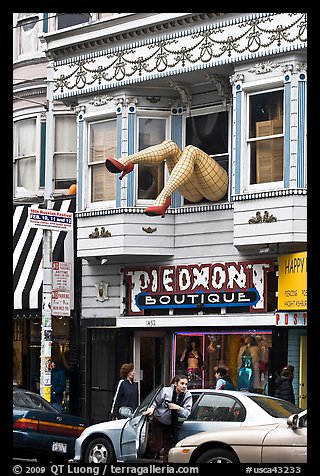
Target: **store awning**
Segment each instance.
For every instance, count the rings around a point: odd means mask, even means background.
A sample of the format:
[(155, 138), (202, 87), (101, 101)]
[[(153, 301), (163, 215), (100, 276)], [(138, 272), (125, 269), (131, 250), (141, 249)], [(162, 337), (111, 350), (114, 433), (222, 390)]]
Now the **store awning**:
[[(13, 279), (14, 301), (14, 310), (20, 310), (41, 309), (42, 305), (42, 296), (43, 274), (42, 246), (43, 230), (29, 227), (27, 219), (29, 207), (39, 208), (39, 204), (31, 204), (29, 205), (18, 205), (14, 207), (13, 214)], [(65, 261), (73, 263), (73, 231), (52, 231), (52, 261)], [(54, 201), (53, 209), (65, 212), (75, 212), (75, 198), (70, 199)]]

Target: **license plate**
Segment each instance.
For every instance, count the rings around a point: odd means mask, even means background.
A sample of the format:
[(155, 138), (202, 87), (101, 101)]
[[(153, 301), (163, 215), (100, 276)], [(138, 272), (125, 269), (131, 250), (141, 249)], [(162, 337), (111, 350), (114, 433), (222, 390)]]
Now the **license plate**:
[(68, 452), (67, 451), (67, 444), (65, 443), (57, 442), (53, 442), (52, 445), (52, 451), (64, 453)]

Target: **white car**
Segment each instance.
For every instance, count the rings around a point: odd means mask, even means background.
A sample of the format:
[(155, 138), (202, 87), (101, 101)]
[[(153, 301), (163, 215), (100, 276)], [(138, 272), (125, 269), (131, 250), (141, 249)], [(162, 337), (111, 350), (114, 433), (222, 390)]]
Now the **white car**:
[[(258, 424), (274, 424), (285, 423), (290, 414), (302, 412), (302, 409), (286, 401), (263, 395), (238, 391), (203, 389), (191, 389), (194, 404), (189, 418), (181, 421), (181, 427), (179, 431), (179, 440), (203, 431), (224, 430), (229, 428), (250, 426)], [(105, 463), (135, 461), (139, 458), (146, 457), (149, 429), (149, 423), (150, 417), (146, 417), (143, 413), (161, 389), (161, 385), (150, 393), (133, 413), (128, 407), (122, 407), (120, 412), (124, 419), (99, 423), (87, 427), (76, 441), (75, 446), (75, 455), (74, 460), (89, 463)]]
[(190, 464), (203, 463), (283, 463), (294, 464), (307, 462), (307, 409), (300, 413), (291, 415), (286, 422), (233, 428), (227, 430), (204, 432), (193, 435), (181, 440), (169, 452), (168, 459), (170, 463)]

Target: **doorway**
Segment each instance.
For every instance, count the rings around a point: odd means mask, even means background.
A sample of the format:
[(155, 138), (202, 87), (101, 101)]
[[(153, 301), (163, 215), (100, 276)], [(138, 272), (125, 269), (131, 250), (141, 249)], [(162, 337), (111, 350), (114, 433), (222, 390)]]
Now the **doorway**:
[(164, 332), (159, 332), (149, 333), (135, 332), (134, 347), (135, 375), (139, 385), (139, 390), (140, 402), (148, 395), (148, 393), (159, 385), (168, 383), (165, 379), (170, 360), (169, 356), (166, 360), (164, 355), (170, 355), (165, 352), (166, 345)]
[(307, 409), (307, 336), (300, 336), (300, 367), (299, 372), (300, 376), (299, 391), (299, 406), (303, 409)]

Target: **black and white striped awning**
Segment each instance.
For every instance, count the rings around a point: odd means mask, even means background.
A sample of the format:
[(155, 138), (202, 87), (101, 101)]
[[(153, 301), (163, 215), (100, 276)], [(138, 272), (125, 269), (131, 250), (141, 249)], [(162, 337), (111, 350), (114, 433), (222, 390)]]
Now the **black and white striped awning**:
[[(39, 208), (39, 204), (19, 205), (14, 207), (13, 222), (13, 278), (14, 300), (14, 310), (22, 310), (41, 309), (42, 305), (42, 296), (43, 274), (42, 247), (43, 229), (30, 228), (28, 224), (28, 209), (31, 205), (34, 208)], [(73, 231), (52, 231), (52, 261), (64, 261), (71, 262), (73, 267)], [(58, 200), (54, 202), (53, 209), (65, 212), (75, 212), (75, 198), (70, 199)]]

